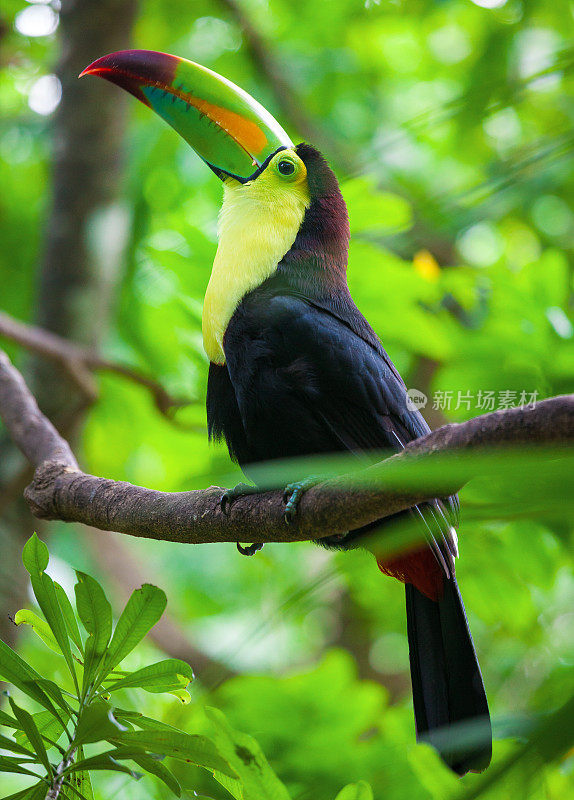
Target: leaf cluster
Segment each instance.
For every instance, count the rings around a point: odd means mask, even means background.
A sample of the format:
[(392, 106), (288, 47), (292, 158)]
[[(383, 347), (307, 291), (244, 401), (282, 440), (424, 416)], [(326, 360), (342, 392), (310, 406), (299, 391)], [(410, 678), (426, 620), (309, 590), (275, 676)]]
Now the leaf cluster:
[[(45, 678), (6, 644), (0, 640), (0, 676), (21, 692), (39, 710), (28, 711), (6, 693), (11, 713), (0, 710), (0, 726), (13, 730), (13, 735), (0, 734), (0, 749), (9, 754), (0, 756), (0, 772), (27, 776), (35, 780), (32, 785), (2, 800), (42, 800), (46, 797), (67, 800), (93, 800), (94, 794), (90, 774), (97, 771), (121, 772), (137, 780), (145, 773), (156, 777), (176, 796), (181, 796), (181, 786), (172, 769), (163, 763), (165, 758), (205, 768), (237, 800), (290, 800), (286, 789), (273, 772), (256, 742), (250, 737), (233, 731), (219, 710), (206, 710), (213, 737), (187, 732), (133, 710), (120, 708), (115, 701), (117, 691), (138, 688), (150, 693), (175, 695), (185, 706), (191, 701), (187, 688), (194, 677), (191, 666), (178, 658), (165, 659), (130, 671), (120, 667), (162, 615), (167, 603), (164, 591), (147, 583), (133, 592), (114, 626), (111, 606), (100, 583), (84, 572), (76, 572), (75, 608), (62, 586), (46, 572), (50, 556), (46, 545), (34, 534), (24, 546), (23, 559), (41, 615), (25, 608), (15, 615), (15, 623), (29, 625), (46, 646), (64, 659), (68, 680), (62, 685)], [(371, 800), (367, 789), (348, 787), (338, 796), (343, 800)], [(93, 745), (100, 745), (97, 752), (89, 753)]]

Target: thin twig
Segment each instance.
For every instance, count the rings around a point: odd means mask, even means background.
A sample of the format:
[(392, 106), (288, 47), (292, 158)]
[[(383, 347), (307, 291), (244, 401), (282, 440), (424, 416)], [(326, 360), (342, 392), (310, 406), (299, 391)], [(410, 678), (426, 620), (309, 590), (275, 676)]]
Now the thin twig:
[(95, 371), (105, 371), (117, 374), (147, 389), (152, 395), (155, 405), (161, 414), (171, 419), (174, 411), (195, 401), (188, 399), (173, 397), (159, 382), (135, 369), (103, 357), (96, 352), (83, 347), (41, 328), (23, 323), (0, 311), (0, 336), (15, 342), (29, 350), (35, 352), (60, 364), (78, 387), (83, 395), (93, 400), (97, 398), (97, 391), (91, 373)]

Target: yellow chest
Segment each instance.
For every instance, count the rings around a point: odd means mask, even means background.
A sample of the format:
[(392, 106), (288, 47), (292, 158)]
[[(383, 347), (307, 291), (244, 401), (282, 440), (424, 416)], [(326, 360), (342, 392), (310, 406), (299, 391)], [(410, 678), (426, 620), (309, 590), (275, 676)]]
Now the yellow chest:
[(242, 185), (235, 181), (227, 181), (224, 186), (224, 199), (219, 220), (219, 243), (204, 301), (202, 327), (204, 348), (211, 362), (218, 364), (225, 364), (223, 340), (229, 321), (243, 297), (262, 283), (273, 274), (279, 262), (292, 246), (302, 222), (308, 201), (307, 190), (286, 193), (272, 190), (262, 182), (257, 186), (263, 175), (251, 184)]

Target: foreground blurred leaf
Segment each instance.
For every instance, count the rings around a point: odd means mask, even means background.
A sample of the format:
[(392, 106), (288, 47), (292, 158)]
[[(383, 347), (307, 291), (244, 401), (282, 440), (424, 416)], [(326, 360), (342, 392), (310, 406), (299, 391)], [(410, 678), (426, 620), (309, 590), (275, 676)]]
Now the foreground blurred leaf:
[(219, 774), (215, 773), (214, 777), (238, 800), (257, 800), (264, 797), (268, 800), (289, 800), (289, 795), (286, 788), (270, 767), (258, 743), (250, 736), (232, 729), (222, 712), (217, 709), (209, 708), (206, 713), (215, 730), (215, 741), (219, 750), (227, 759), (238, 777), (230, 781), (229, 774)]
[(574, 747), (574, 695), (562, 706), (539, 723), (531, 734), (527, 743), (520, 747), (500, 764), (490, 769), (475, 788), (461, 795), (461, 800), (474, 800), (489, 794), (490, 790), (494, 788), (505, 791), (506, 781), (514, 776), (519, 776), (523, 786), (528, 786), (533, 790), (544, 774), (544, 768), (566, 756)]

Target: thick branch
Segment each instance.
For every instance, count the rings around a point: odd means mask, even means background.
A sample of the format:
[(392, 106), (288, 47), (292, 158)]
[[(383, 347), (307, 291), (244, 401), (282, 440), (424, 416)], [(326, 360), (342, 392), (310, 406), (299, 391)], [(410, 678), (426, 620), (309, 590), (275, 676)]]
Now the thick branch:
[(172, 412), (178, 408), (189, 404), (189, 400), (179, 399), (171, 396), (159, 382), (135, 369), (102, 357), (95, 351), (79, 345), (39, 327), (26, 324), (16, 320), (0, 310), (0, 335), (23, 346), (27, 349), (61, 364), (80, 390), (88, 397), (93, 397), (95, 390), (91, 383), (91, 372), (100, 370), (115, 373), (147, 389), (151, 394), (158, 410), (164, 415), (169, 417)]
[(404, 451), (362, 471), (359, 476), (344, 476), (324, 481), (307, 491), (300, 502), (296, 524), (288, 527), (284, 521), (282, 492), (275, 490), (238, 498), (227, 517), (220, 509), (221, 488), (175, 493), (165, 493), (89, 475), (80, 471), (67, 444), (41, 413), (20, 375), (4, 354), (0, 361), (0, 414), (9, 433), (36, 469), (35, 478), (26, 491), (26, 498), (34, 514), (41, 518), (83, 523), (104, 530), (111, 530), (136, 536), (189, 543), (224, 542), (279, 542), (315, 539), (352, 530), (430, 499), (456, 491), (471, 475), (463, 468), (457, 478), (436, 478), (424, 488), (401, 492), (384, 486), (397, 477), (405, 462), (445, 453), (455, 453), (503, 445), (563, 445), (574, 442), (574, 394), (542, 401), (531, 408), (514, 408), (495, 412), (458, 424), (447, 425), (409, 444)]

